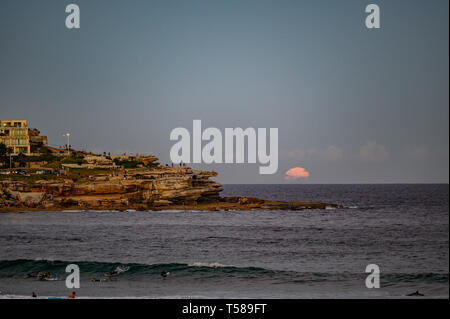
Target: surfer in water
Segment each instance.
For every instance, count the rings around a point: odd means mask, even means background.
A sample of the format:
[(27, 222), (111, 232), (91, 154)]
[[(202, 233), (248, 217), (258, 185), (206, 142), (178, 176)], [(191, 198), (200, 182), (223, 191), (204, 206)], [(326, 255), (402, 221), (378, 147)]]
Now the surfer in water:
[(421, 293), (417, 290), (418, 291), (405, 295), (408, 296), (423, 296), (425, 295)]
[(161, 273), (162, 278), (163, 277), (167, 277), (169, 273), (164, 269)]

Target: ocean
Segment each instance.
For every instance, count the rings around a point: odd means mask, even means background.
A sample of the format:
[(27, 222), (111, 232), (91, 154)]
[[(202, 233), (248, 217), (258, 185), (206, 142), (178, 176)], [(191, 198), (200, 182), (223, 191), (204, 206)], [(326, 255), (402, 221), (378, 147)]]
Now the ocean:
[[(30, 298), (33, 291), (41, 298), (66, 297), (74, 290), (66, 288), (65, 281), (68, 274), (64, 270), (69, 263), (80, 267), (81, 287), (76, 290), (77, 298), (405, 298), (406, 294), (419, 290), (427, 298), (449, 298), (449, 184), (390, 184), (386, 185), (224, 185), (223, 196), (250, 196), (273, 200), (317, 201), (341, 204), (344, 208), (338, 209), (291, 211), (165, 211), (155, 212), (83, 211), (0, 213), (0, 298)], [(365, 282), (368, 275), (365, 271), (368, 264), (376, 264), (380, 270), (380, 288), (367, 289)], [(51, 280), (41, 281), (36, 278), (37, 272), (51, 272)], [(163, 268), (170, 273), (166, 278), (159, 276)], [(91, 282), (92, 278), (106, 278), (105, 282)], [(105, 276), (110, 271), (115, 271), (115, 276)]]

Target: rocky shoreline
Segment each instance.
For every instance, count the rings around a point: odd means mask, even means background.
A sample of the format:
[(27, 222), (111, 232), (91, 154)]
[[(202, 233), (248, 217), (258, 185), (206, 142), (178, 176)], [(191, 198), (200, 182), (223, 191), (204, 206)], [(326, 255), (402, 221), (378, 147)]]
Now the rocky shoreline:
[(126, 207), (109, 206), (95, 207), (90, 207), (68, 206), (67, 207), (55, 206), (50, 209), (45, 207), (36, 206), (34, 207), (24, 206), (4, 207), (0, 208), (0, 213), (17, 212), (39, 212), (46, 211), (51, 212), (74, 211), (173, 211), (232, 211), (265, 210), (285, 210), (294, 211), (312, 209), (324, 209), (343, 208), (340, 205), (315, 202), (294, 202), (272, 201), (262, 200), (254, 198), (240, 197), (243, 201), (249, 200), (254, 200), (258, 202), (242, 204), (238, 202), (228, 202), (236, 198), (224, 197), (220, 201), (213, 203), (205, 203), (185, 205), (152, 206), (138, 205), (130, 205)]
[(217, 172), (194, 170), (188, 167), (163, 167), (165, 168), (127, 170), (105, 174), (75, 177), (60, 176), (48, 179), (43, 179), (27, 177), (19, 178), (5, 178), (0, 181), (0, 212), (39, 211), (88, 210), (123, 210), (150, 211), (173, 210), (204, 210), (208, 211), (229, 210), (295, 210), (337, 208), (341, 206), (335, 204), (311, 202), (296, 202), (270, 201), (256, 198), (242, 197), (221, 197), (222, 185), (209, 178), (217, 176)]

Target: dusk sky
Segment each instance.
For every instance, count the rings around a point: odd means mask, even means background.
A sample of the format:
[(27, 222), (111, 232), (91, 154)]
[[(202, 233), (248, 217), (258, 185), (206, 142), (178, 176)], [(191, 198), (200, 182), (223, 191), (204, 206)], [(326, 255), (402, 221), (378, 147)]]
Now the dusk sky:
[[(217, 170), (220, 183), (449, 183), (449, 0), (344, 1), (260, 0), (177, 0), (121, 1), (105, 0), (43, 1), (1, 0), (0, 5), (0, 120), (26, 119), (31, 127), (39, 128), (53, 146), (64, 144), (63, 133), (70, 132), (73, 147), (92, 151), (117, 153), (134, 152), (155, 154), (163, 164), (170, 162), (169, 152), (174, 142), (168, 139), (173, 128), (184, 127), (192, 132), (192, 120), (201, 119), (203, 127), (279, 128), (279, 170), (275, 175), (259, 175), (258, 164), (237, 164), (192, 165), (197, 168)], [(65, 6), (75, 2), (81, 9), (81, 29), (70, 30), (65, 27)], [(365, 7), (372, 2), (381, 7), (381, 29), (365, 28)]]

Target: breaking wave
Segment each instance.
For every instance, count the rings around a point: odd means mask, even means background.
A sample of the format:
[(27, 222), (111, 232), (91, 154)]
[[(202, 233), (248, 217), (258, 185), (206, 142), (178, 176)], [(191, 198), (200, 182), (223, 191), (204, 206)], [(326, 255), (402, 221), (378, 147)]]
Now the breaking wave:
[[(276, 283), (288, 283), (329, 282), (345, 280), (356, 280), (364, 282), (367, 273), (354, 273), (344, 272), (340, 273), (312, 272), (302, 272), (267, 269), (259, 267), (239, 267), (217, 263), (194, 262), (189, 264), (185, 263), (164, 263), (156, 264), (122, 263), (79, 261), (64, 261), (40, 259), (32, 260), (21, 259), (17, 260), (6, 260), (0, 261), (0, 277), (24, 278), (28, 274), (36, 274), (40, 272), (49, 272), (58, 278), (64, 278), (66, 266), (71, 263), (80, 266), (80, 271), (83, 275), (100, 276), (113, 271), (115, 276), (131, 278), (154, 278), (160, 274), (163, 269), (171, 273), (171, 276), (197, 278), (205, 277), (210, 278), (214, 277), (226, 279), (233, 277), (237, 278), (270, 280)], [(389, 285), (424, 282), (449, 283), (449, 273), (384, 273), (383, 278), (384, 283)]]

